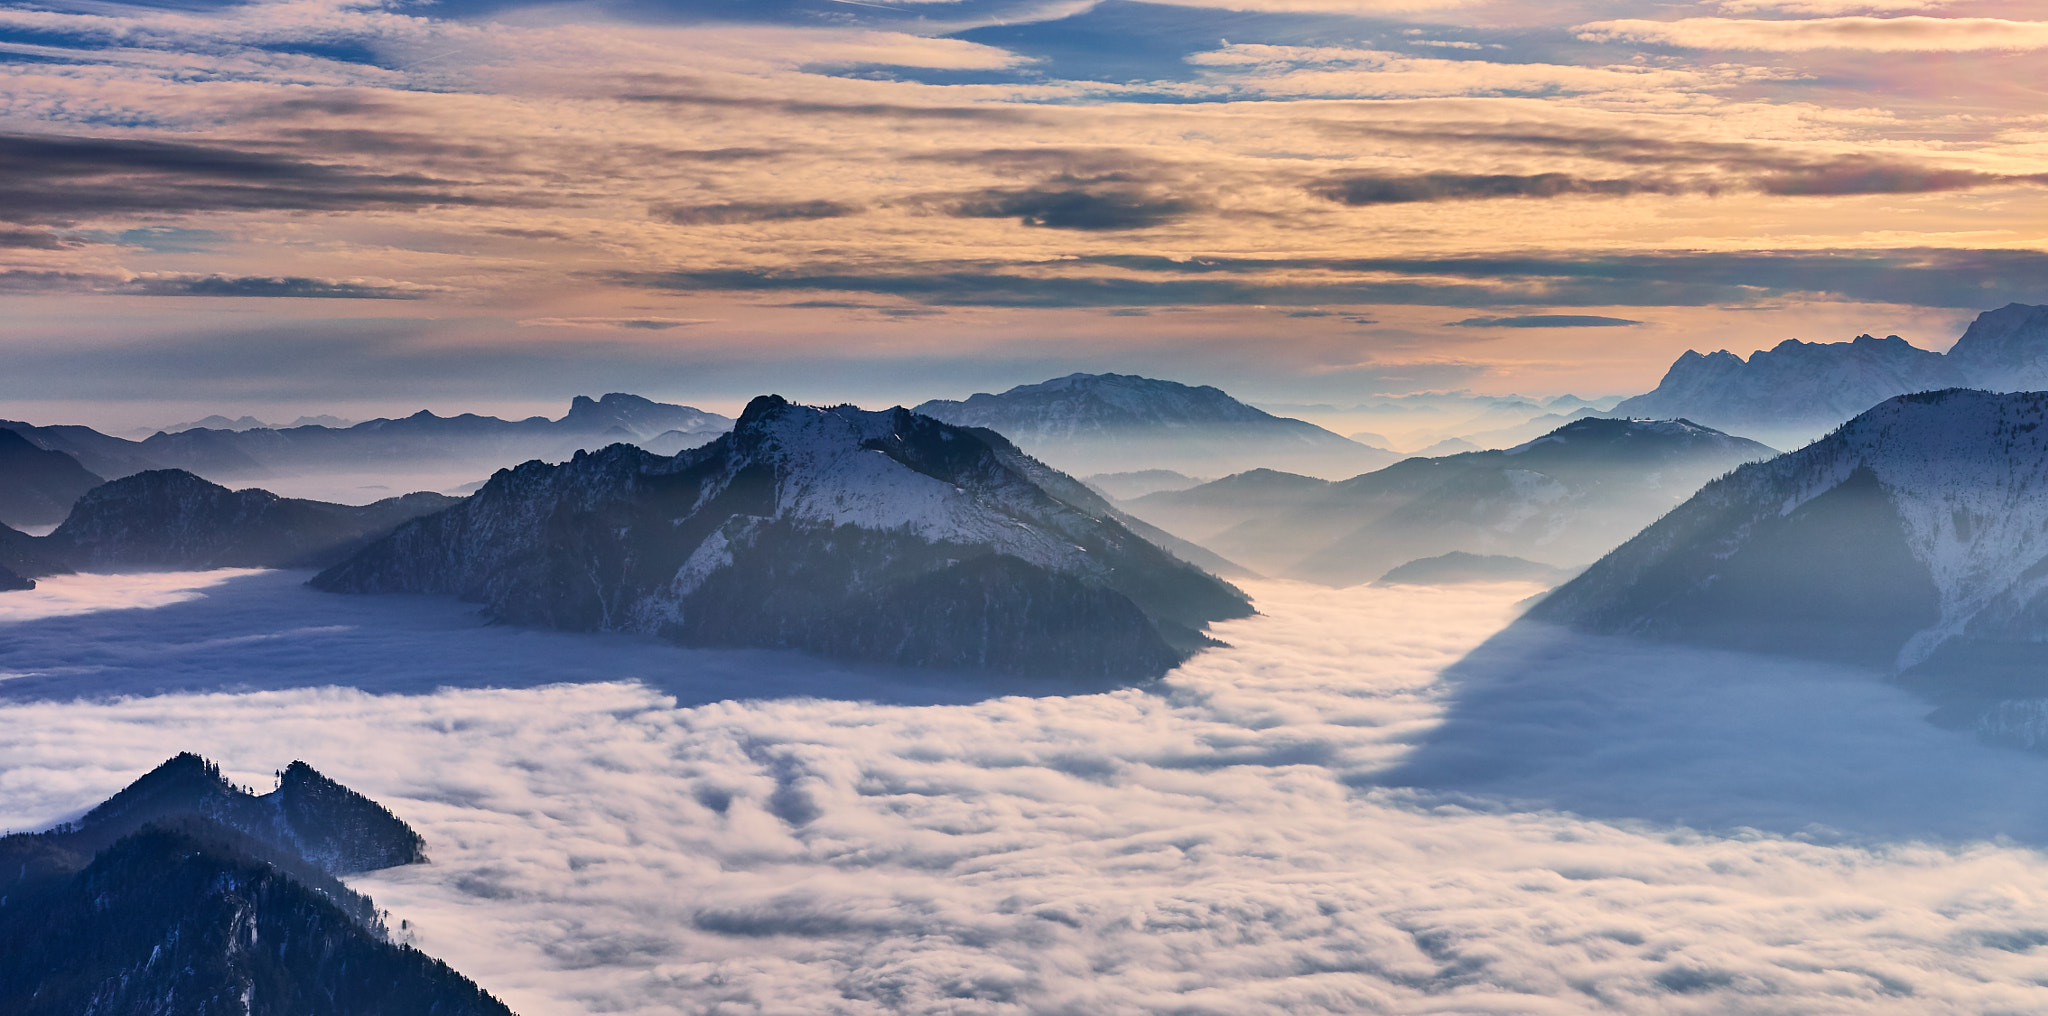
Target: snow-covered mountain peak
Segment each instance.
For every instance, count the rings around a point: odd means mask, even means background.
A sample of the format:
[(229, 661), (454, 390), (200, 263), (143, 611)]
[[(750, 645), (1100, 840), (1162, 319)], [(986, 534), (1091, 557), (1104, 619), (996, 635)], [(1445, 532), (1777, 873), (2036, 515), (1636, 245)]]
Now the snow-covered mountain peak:
[(2048, 638), (2048, 392), (2006, 394), (1955, 389), (1896, 396), (1797, 451), (1745, 467), (1716, 480), (1564, 588), (1533, 615), (1605, 631), (1670, 635), (1675, 638), (1837, 657), (1904, 670), (1918, 666), (1950, 646), (2033, 646)]
[(2048, 307), (2015, 304), (1981, 314), (1946, 354), (1914, 346), (1899, 336), (1860, 335), (1851, 341), (1827, 343), (1787, 339), (1746, 359), (1725, 350), (1703, 355), (1689, 350), (1674, 362), (1655, 390), (1619, 403), (1615, 415), (1684, 417), (1783, 446), (1803, 443), (1894, 395), (1961, 387), (2014, 391), (2048, 389)]
[(751, 402), (731, 432), (701, 447), (662, 457), (622, 443), (554, 465), (536, 461), (497, 474), (468, 504), (406, 526), (314, 580), (315, 587), (346, 592), (445, 592), (485, 602), (500, 619), (580, 630), (640, 631), (695, 645), (797, 648), (863, 661), (1015, 672), (1054, 672), (1091, 680), (1155, 676), (1203, 644), (1200, 626), (1250, 609), (1243, 595), (1146, 541), (1111, 506), (1078, 482), (1026, 457), (999, 434), (944, 423), (900, 408), (813, 407), (766, 395)]
[(1911, 554), (1928, 568), (1940, 596), (1941, 622), (1914, 635), (1901, 650), (1898, 665), (1905, 668), (1919, 662), (1946, 640), (1960, 633), (1997, 599), (2014, 596), (2027, 601), (2048, 589), (2048, 575), (2026, 576), (2048, 557), (2048, 429), (2048, 393), (1993, 394), (1975, 390), (1951, 390), (1902, 396), (1875, 407), (1815, 446), (1816, 457), (1833, 475), (1858, 465), (1871, 470), (1899, 510)]
[(1047, 496), (1003, 466), (985, 440), (901, 408), (870, 412), (851, 406), (822, 408), (797, 405), (773, 395), (751, 401), (732, 433), (736, 455), (726, 468), (733, 476), (750, 468), (765, 468), (775, 477), (774, 517), (910, 533), (928, 540), (988, 545), (1032, 563), (1059, 571), (1088, 573), (1097, 570), (1083, 550), (1046, 523), (1051, 518), (1079, 513)]
[(2048, 386), (2048, 306), (2033, 306), (2014, 303), (1979, 315), (1946, 355), (1967, 374), (1972, 386), (2001, 390), (2030, 390)]
[(1078, 474), (1165, 468), (1193, 475), (1221, 475), (1263, 465), (1333, 478), (1354, 475), (1396, 461), (1393, 453), (1352, 440), (1301, 420), (1276, 416), (1246, 404), (1216, 388), (1121, 374), (1073, 374), (1035, 384), (1018, 386), (1001, 393), (979, 393), (962, 400), (931, 400), (914, 407), (914, 411), (952, 424), (993, 429), (1046, 462)]

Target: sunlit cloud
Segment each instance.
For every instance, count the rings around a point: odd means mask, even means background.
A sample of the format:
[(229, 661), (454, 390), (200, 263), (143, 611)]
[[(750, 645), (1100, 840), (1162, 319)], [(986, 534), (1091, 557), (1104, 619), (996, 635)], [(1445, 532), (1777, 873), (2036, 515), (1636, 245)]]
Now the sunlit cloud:
[(1902, 17), (1837, 17), (1806, 20), (1752, 20), (1709, 18), (1688, 18), (1675, 21), (1616, 20), (1588, 23), (1577, 28), (1580, 38), (1598, 42), (1638, 42), (1694, 49), (1772, 51), (1842, 49), (1875, 52), (1918, 52), (2002, 50), (2013, 51), (2048, 47), (2048, 22), (2021, 21), (1987, 18)]

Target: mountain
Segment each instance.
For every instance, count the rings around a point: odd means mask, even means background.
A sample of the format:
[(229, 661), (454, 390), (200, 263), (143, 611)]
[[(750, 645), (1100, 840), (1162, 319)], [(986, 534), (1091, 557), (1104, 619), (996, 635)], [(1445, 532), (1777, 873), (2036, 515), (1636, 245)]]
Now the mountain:
[(261, 429), (280, 430), (306, 426), (318, 426), (338, 429), (354, 426), (355, 422), (330, 415), (300, 416), (294, 422), (287, 424), (269, 423), (248, 415), (232, 419), (220, 414), (211, 414), (199, 420), (180, 423), (153, 429), (145, 428), (138, 435), (145, 438), (156, 432), (175, 433), (197, 429), (240, 431)]
[(804, 407), (767, 395), (750, 402), (731, 434), (670, 458), (621, 444), (556, 465), (532, 462), (498, 473), (465, 504), (412, 522), (312, 580), (316, 587), (339, 592), (431, 592), (482, 602), (503, 621), (568, 629), (649, 632), (687, 645), (786, 648), (860, 662), (1055, 677), (1090, 685), (1158, 676), (1207, 642), (1198, 632), (1208, 622), (1251, 612), (1242, 593), (1141, 538), (1086, 486), (1025, 456), (993, 431), (953, 426), (900, 408), (882, 412)]
[(267, 423), (249, 415), (231, 419), (219, 414), (213, 414), (196, 421), (180, 423), (161, 428), (162, 432), (175, 433), (187, 430), (202, 429), (237, 431), (259, 429), (281, 429), (278, 425)]
[(978, 393), (963, 401), (932, 400), (915, 407), (914, 412), (957, 425), (994, 429), (1033, 455), (1075, 474), (1162, 469), (1194, 475), (1213, 475), (1262, 466), (1341, 476), (1386, 464), (1397, 458), (1391, 452), (1363, 445), (1307, 422), (1275, 416), (1238, 401), (1218, 389), (1128, 375), (1078, 373), (1037, 384), (1018, 386), (1000, 394)]
[(0, 592), (33, 590), (37, 587), (34, 580), (23, 576), (4, 565), (0, 565)]
[(1186, 489), (1209, 481), (1192, 477), (1170, 470), (1152, 469), (1109, 473), (1099, 473), (1084, 478), (1083, 483), (1114, 500), (1126, 500), (1159, 491)]
[(279, 774), (279, 788), (259, 797), (231, 785), (213, 764), (195, 755), (181, 753), (77, 820), (44, 832), (0, 837), (0, 1012), (30, 1016), (181, 1014), (273, 1014), (277, 1016), (341, 1016), (369, 1012), (409, 1016), (509, 1016), (509, 1010), (460, 974), (410, 947), (391, 943), (374, 902), (342, 885), (337, 875), (425, 861), (419, 836), (387, 810), (298, 762)]
[(411, 518), (447, 508), (461, 499), (430, 493), (413, 493), (360, 507), (284, 498), (257, 488), (233, 491), (181, 470), (150, 470), (103, 484), (80, 498), (63, 524), (38, 544), (44, 556), (76, 569), (99, 570), (131, 568), (310, 567), (331, 564)]
[(33, 588), (32, 578), (48, 575), (68, 573), (74, 570), (54, 551), (46, 538), (34, 537), (0, 524), (0, 566), (27, 585), (15, 585), (16, 589)]
[[(2001, 703), (2048, 697), (2048, 432), (2048, 393), (1994, 394), (1967, 389), (1897, 396), (1865, 412), (1816, 443), (1718, 480), (1548, 597), (1528, 617), (1585, 630), (1829, 660), (1889, 670), (1972, 723), (2005, 708)], [(2048, 734), (2036, 721), (2032, 737)]]
[(195, 754), (181, 752), (75, 820), (43, 833), (0, 836), (0, 896), (21, 880), (77, 871), (99, 852), (148, 827), (200, 821), (225, 829), (250, 842), (238, 849), (254, 853), (336, 900), (338, 906), (368, 928), (379, 925), (375, 907), (335, 879), (340, 876), (425, 861), (424, 842), (416, 832), (380, 805), (297, 761), (279, 774), (277, 788), (259, 797), (227, 781), (216, 765)]
[[(1535, 437), (1582, 415), (1607, 415), (1624, 397), (1614, 396), (1590, 400), (1568, 395), (1540, 398), (1517, 395), (1481, 395), (1461, 390), (1382, 396), (1350, 405), (1266, 403), (1259, 408), (1297, 416), (1352, 435), (1353, 439), (1379, 447), (1409, 449), (1405, 456), (1438, 456), (1480, 448), (1503, 448)], [(1437, 447), (1460, 439), (1475, 442), (1471, 448)], [(1548, 426), (1530, 424), (1539, 417), (1547, 418)], [(1518, 435), (1507, 433), (1518, 428), (1525, 431)], [(1576, 413), (1583, 408), (1594, 411), (1588, 414)]]
[(25, 888), (0, 906), (0, 1011), (27, 1016), (210, 1014), (263, 1016), (510, 1016), (510, 1010), (461, 974), (410, 946), (394, 945), (349, 919), (327, 896), (238, 848), (247, 841), (200, 824), (149, 828), (116, 842), (70, 878)]
[(1747, 360), (1725, 350), (1705, 355), (1690, 350), (1675, 361), (1655, 391), (1620, 402), (1612, 414), (1626, 416), (1680, 416), (1790, 446), (1802, 444), (1881, 401), (1899, 394), (1962, 387), (2001, 391), (2048, 389), (2048, 307), (2013, 304), (1980, 314), (1947, 354), (1916, 348), (1895, 335), (1880, 339), (1865, 334), (1847, 343), (1810, 343), (1789, 339), (1769, 350), (1756, 352)]
[(0, 429), (0, 524), (34, 526), (60, 522), (80, 495), (102, 482), (101, 478), (80, 465), (76, 459), (61, 452), (42, 449), (12, 431)]
[(15, 431), (37, 447), (67, 452), (98, 475), (117, 478), (148, 470), (178, 468), (217, 480), (322, 471), (379, 471), (423, 464), (488, 462), (488, 467), (529, 458), (562, 459), (576, 451), (622, 441), (677, 440), (670, 432), (700, 443), (731, 427), (731, 419), (689, 407), (659, 403), (635, 395), (614, 393), (595, 400), (578, 395), (560, 420), (537, 417), (514, 421), (471, 414), (443, 418), (425, 411), (400, 419), (378, 419), (343, 428), (310, 425), (279, 429), (265, 428), (198, 428), (154, 434), (142, 441), (131, 441), (75, 426), (44, 427), (0, 420), (0, 429)]
[(1969, 380), (1969, 387), (2003, 392), (2048, 390), (2048, 306), (2011, 305), (1978, 315), (1946, 356)]
[(1253, 469), (1189, 488), (1151, 493), (1125, 502), (1126, 510), (1169, 531), (1201, 543), (1249, 520), (1286, 513), (1306, 503), (1333, 487), (1332, 481), (1269, 469)]
[(1508, 555), (1476, 555), (1460, 551), (1411, 561), (1391, 569), (1375, 582), (1375, 586), (1410, 585), (1448, 585), (1485, 582), (1526, 581), (1553, 583), (1570, 577), (1571, 571)]
[(1441, 455), (1467, 450), (1504, 449), (1536, 439), (1572, 421), (1592, 417), (1608, 417), (1612, 415), (1590, 407), (1581, 407), (1565, 412), (1546, 412), (1514, 425), (1488, 430), (1472, 430), (1460, 437), (1448, 439), (1423, 451)]
[(1133, 513), (1173, 532), (1174, 522), (1214, 530), (1205, 538), (1184, 534), (1228, 558), (1268, 574), (1339, 586), (1373, 581), (1397, 564), (1453, 551), (1509, 555), (1576, 564), (1594, 559), (1689, 496), (1702, 483), (1746, 461), (1774, 454), (1763, 445), (1684, 421), (1644, 421), (1586, 418), (1515, 448), (1409, 460), (1344, 481), (1324, 484), (1306, 477), (1254, 472), (1178, 493), (1149, 495), (1125, 506)]

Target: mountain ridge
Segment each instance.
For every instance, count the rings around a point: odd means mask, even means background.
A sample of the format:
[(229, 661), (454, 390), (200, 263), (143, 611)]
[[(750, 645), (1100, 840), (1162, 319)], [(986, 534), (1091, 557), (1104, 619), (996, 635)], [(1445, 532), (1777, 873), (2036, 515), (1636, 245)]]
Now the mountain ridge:
[(1207, 530), (1195, 541), (1261, 572), (1334, 586), (1371, 582), (1401, 563), (1457, 551), (1483, 555), (1508, 555), (1575, 565), (1590, 561), (1691, 494), (1701, 483), (1749, 459), (1773, 454), (1766, 446), (1685, 421), (1630, 421), (1588, 417), (1513, 448), (1407, 460), (1336, 483), (1267, 470), (1250, 471), (1190, 490), (1148, 495), (1125, 504), (1128, 510), (1172, 532), (1177, 523)]
[(0, 1011), (28, 1016), (70, 1016), (76, 1014), (242, 1013), (246, 1016), (354, 1016), (365, 1011), (402, 1016), (511, 1016), (508, 1009), (468, 979), (407, 945), (394, 944), (373, 901), (341, 883), (339, 875), (424, 862), (423, 839), (390, 811), (297, 761), (278, 773), (278, 788), (260, 797), (227, 781), (217, 765), (194, 753), (179, 753), (75, 820), (41, 832), (0, 836)]
[(1016, 386), (1001, 393), (977, 393), (963, 400), (933, 399), (917, 405), (912, 411), (961, 426), (985, 427), (1001, 433), (1029, 453), (1074, 474), (1162, 469), (1209, 476), (1255, 466), (1285, 466), (1347, 474), (1393, 461), (1394, 453), (1359, 443), (1305, 421), (1276, 416), (1232, 398), (1220, 389), (1131, 375), (1076, 373), (1038, 383)]
[(1109, 680), (1157, 676), (1206, 642), (1199, 629), (1208, 621), (1250, 613), (1243, 594), (1148, 542), (1119, 522), (1111, 506), (1079, 482), (1024, 455), (995, 431), (952, 426), (901, 408), (880, 412), (798, 406), (773, 395), (752, 400), (732, 431), (708, 445), (666, 458), (626, 444), (580, 454), (557, 467), (534, 461), (499, 473), (466, 504), (416, 520), (313, 579), (315, 587), (340, 592), (430, 592), (482, 602), (502, 620), (576, 630), (645, 632), (687, 645), (792, 648), (857, 662)]
[(256, 428), (237, 430), (194, 428), (173, 433), (161, 431), (137, 442), (78, 426), (39, 426), (17, 421), (0, 421), (0, 429), (13, 431), (40, 448), (65, 452), (98, 475), (116, 479), (152, 469), (179, 468), (214, 479), (255, 478), (301, 470), (473, 458), (517, 461), (537, 457), (563, 458), (574, 451), (620, 440), (651, 440), (673, 432), (707, 439), (730, 428), (731, 419), (686, 406), (661, 403), (625, 393), (609, 393), (599, 399), (576, 395), (562, 418), (532, 417), (515, 421), (467, 413), (442, 418), (425, 409), (403, 418), (381, 418), (338, 428), (315, 424), (280, 429)]
[(2048, 392), (2000, 393), (1954, 389), (1894, 397), (1863, 413), (1813, 444), (1716, 480), (1533, 608), (1528, 618), (1597, 633), (1635, 636), (1834, 660), (1891, 672), (1940, 701), (2048, 697), (2048, 683), (2037, 676), (2048, 659), (2048, 457)]
[(1865, 333), (1848, 342), (1812, 343), (1789, 338), (1746, 359), (1724, 349), (1707, 355), (1689, 350), (1675, 361), (1653, 391), (1622, 401), (1610, 415), (1685, 416), (1718, 428), (1749, 433), (1786, 447), (1802, 444), (1884, 400), (1900, 394), (1958, 388), (2010, 391), (2048, 388), (2048, 307), (2015, 303), (1979, 314), (1947, 353), (1919, 348), (1894, 335), (1880, 339)]

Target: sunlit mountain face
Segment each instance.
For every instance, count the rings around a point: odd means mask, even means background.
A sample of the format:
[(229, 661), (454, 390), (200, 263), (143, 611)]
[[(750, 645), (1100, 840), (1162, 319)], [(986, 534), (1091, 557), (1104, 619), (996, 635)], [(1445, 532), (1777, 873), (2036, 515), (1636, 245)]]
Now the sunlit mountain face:
[(0, 272), (7, 397), (18, 415), (129, 427), (261, 410), (283, 420), (325, 406), (359, 419), (422, 407), (519, 415), (551, 407), (565, 389), (630, 390), (732, 412), (759, 391), (883, 405), (997, 390), (1086, 368), (1231, 382), (1240, 398), (1310, 403), (1430, 389), (1621, 394), (1646, 390), (1678, 352), (1891, 334), (1940, 347), (1978, 310), (2041, 299), (2044, 160), (2037, 115), (2048, 29), (2022, 0), (1727, 0), (1717, 3), (1204, 0), (1198, 3), (645, 0), (580, 4), (293, 2), (43, 3), (0, 7)]

